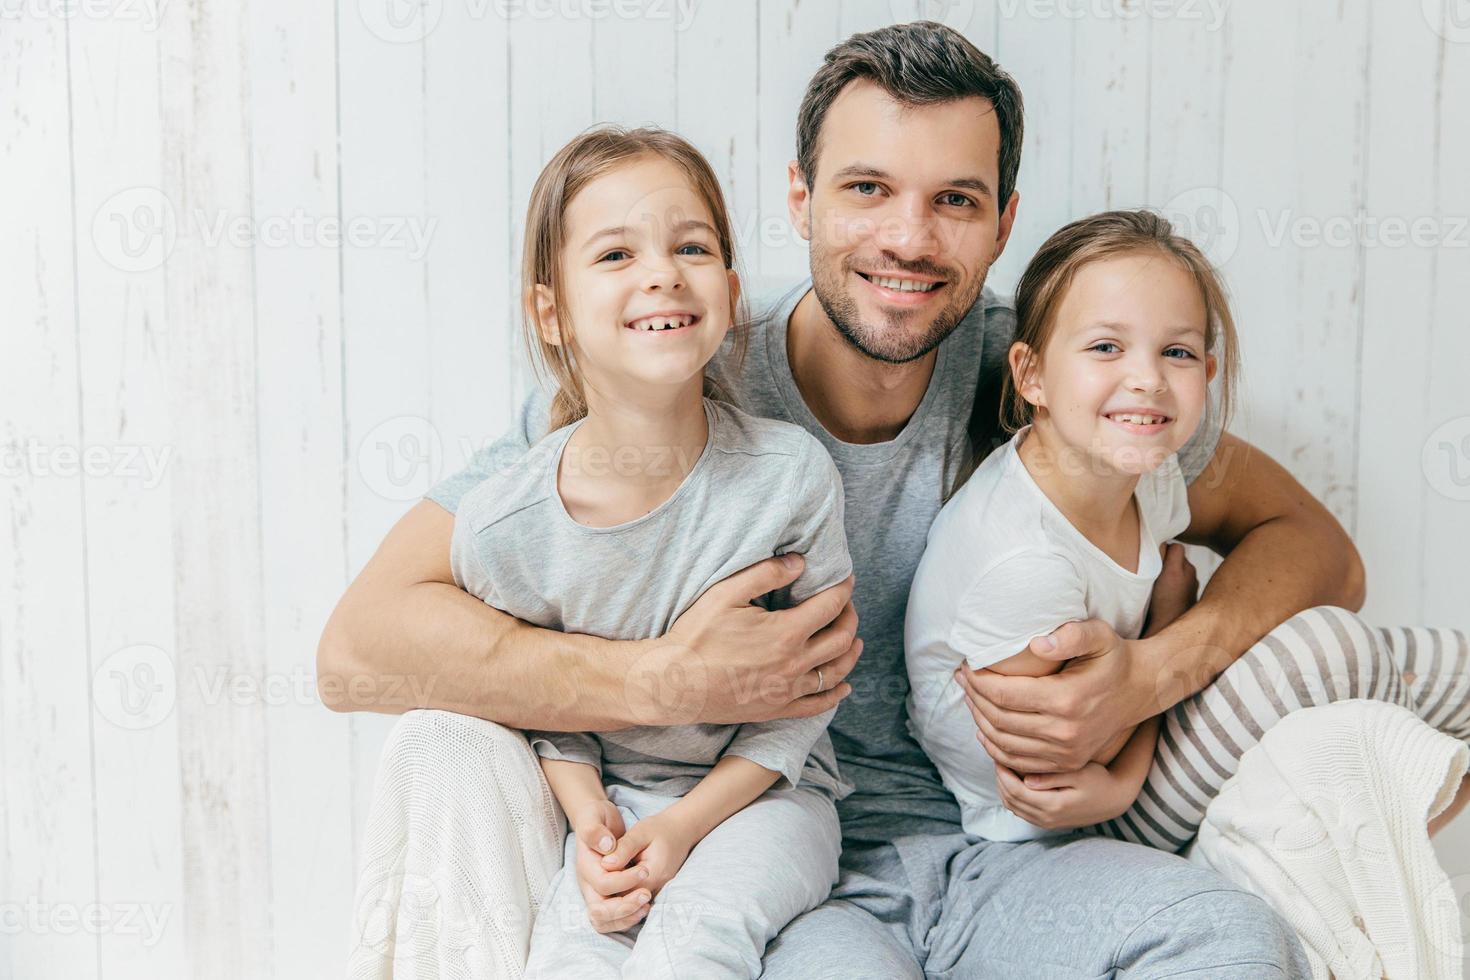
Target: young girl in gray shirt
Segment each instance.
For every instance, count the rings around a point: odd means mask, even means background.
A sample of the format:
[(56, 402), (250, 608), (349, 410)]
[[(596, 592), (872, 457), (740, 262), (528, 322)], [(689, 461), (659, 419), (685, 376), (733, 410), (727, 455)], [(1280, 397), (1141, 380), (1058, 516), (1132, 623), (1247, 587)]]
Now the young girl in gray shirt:
[[(820, 442), (796, 425), (753, 417), (706, 395), (705, 366), (731, 330), (739, 295), (729, 218), (714, 174), (698, 152), (679, 137), (660, 131), (603, 128), (579, 136), (557, 154), (538, 178), (528, 210), (523, 278), (528, 337), (536, 365), (555, 382), (548, 435), (467, 494), (456, 513), (450, 562), (463, 589), (529, 624), (626, 641), (662, 637), (705, 588), (773, 554), (802, 553), (806, 569), (791, 586), (762, 599), (771, 608), (790, 606), (850, 576), (840, 475)], [(696, 724), (587, 733), (532, 732), (529, 739), (570, 825), (564, 867), (554, 880), (533, 929), (527, 976), (757, 977), (765, 946), (788, 921), (823, 902), (837, 878), (840, 834), (834, 803), (846, 793), (826, 731), (831, 712), (816, 717), (737, 725)], [(627, 697), (680, 703), (689, 672), (721, 669), (657, 648), (627, 678)]]

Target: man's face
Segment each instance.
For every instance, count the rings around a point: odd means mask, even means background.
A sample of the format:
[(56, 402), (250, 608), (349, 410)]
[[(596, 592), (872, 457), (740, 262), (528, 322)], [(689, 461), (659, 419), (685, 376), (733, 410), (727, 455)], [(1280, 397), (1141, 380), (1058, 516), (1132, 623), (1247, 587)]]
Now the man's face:
[(866, 356), (901, 364), (924, 356), (955, 328), (980, 294), (989, 267), (1002, 252), (1014, 218), (1017, 196), (998, 204), (1000, 131), (989, 101), (972, 97), (926, 107), (904, 107), (872, 82), (860, 80), (849, 85), (832, 104), (821, 129), (813, 184), (809, 186), (793, 162), (788, 202), (794, 224), (809, 241), (815, 296), (844, 337)]

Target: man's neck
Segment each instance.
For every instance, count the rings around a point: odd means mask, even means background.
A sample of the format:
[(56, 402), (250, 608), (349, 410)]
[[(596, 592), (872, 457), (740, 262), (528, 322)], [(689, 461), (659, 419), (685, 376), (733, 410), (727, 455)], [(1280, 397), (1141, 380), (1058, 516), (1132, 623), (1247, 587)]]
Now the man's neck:
[(842, 336), (819, 303), (814, 292), (809, 290), (792, 312), (787, 329), (787, 353), (795, 383), (805, 403), (827, 431), (841, 441), (860, 445), (893, 440), (902, 430), (925, 396), (937, 358), (937, 349), (907, 364), (894, 364), (872, 359), (858, 350)]

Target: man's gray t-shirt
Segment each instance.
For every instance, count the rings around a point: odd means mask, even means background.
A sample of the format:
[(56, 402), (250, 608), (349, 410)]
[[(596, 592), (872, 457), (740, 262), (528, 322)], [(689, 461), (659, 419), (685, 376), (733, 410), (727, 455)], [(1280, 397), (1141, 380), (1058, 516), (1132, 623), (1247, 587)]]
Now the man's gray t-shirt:
[[(536, 626), (620, 640), (654, 639), (665, 635), (676, 619), (710, 586), (774, 554), (804, 553), (806, 568), (792, 585), (761, 598), (767, 608), (786, 608), (850, 576), (852, 569), (843, 527), (843, 497), (839, 473), (819, 442), (798, 426), (745, 414), (728, 405), (704, 399), (709, 434), (704, 449), (671, 497), (637, 519), (609, 527), (588, 527), (571, 518), (557, 489), (558, 473), (573, 467), (610, 469), (637, 464), (674, 470), (672, 455), (652, 453), (644, 460), (578, 454), (566, 447), (579, 422), (562, 427), (489, 474), (458, 503), (451, 546), (451, 564), (457, 584), (497, 608)], [(826, 729), (833, 712), (814, 717), (737, 725), (640, 726), (599, 733), (531, 732), (531, 743), (540, 756), (595, 765), (607, 784), (624, 784), (670, 797), (682, 797), (725, 755), (741, 756), (782, 775), (782, 785), (816, 786), (840, 798), (849, 788), (841, 780)], [(665, 649), (633, 669), (627, 681), (630, 701), (669, 699), (679, 706), (689, 692), (704, 689), (691, 675), (711, 667), (682, 660)]]
[[(959, 832), (959, 810), (933, 767), (909, 733), (906, 722), (907, 678), (902, 644), (908, 593), (934, 517), (971, 459), (969, 423), (980, 378), (993, 401), (996, 379), (1003, 377), (1016, 323), (1013, 306), (987, 290), (939, 347), (932, 377), (917, 409), (894, 440), (870, 444), (845, 444), (828, 433), (806, 405), (792, 376), (786, 343), (789, 317), (811, 285), (807, 279), (765, 307), (750, 323), (748, 354), (740, 365), (733, 364), (727, 343), (711, 366), (711, 373), (745, 412), (797, 424), (820, 440), (840, 471), (845, 493), (845, 518), (855, 577), (854, 600), (865, 650), (848, 679), (854, 692), (839, 705), (829, 731), (843, 775), (856, 789), (838, 806), (847, 843), (887, 841), (906, 834)], [(493, 469), (518, 455), (545, 430), (548, 399), (538, 392), (529, 398), (513, 431), (477, 454), (465, 470), (438, 483), (427, 496), (453, 512), (461, 496)], [(1218, 414), (1210, 411), (1207, 422), (1178, 455), (1186, 479), (1193, 480), (1209, 462), (1219, 437)]]

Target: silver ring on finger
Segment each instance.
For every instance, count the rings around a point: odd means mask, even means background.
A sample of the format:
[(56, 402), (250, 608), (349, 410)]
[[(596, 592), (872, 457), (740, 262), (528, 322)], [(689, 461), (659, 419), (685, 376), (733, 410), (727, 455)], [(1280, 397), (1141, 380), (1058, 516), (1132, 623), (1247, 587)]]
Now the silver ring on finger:
[(820, 667), (815, 670), (817, 670), (818, 689), (816, 693), (820, 693), (825, 690), (825, 685), (822, 671)]

